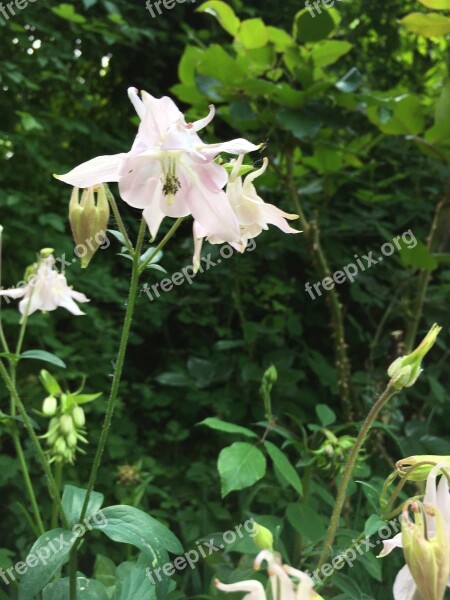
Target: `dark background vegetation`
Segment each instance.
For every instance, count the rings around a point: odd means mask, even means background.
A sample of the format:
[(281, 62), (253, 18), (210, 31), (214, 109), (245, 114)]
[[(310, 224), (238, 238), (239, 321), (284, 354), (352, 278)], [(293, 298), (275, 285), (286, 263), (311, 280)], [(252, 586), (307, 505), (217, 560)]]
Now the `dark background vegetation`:
[[(307, 425), (319, 423), (315, 406), (328, 405), (337, 415), (334, 433), (354, 435), (360, 420), (386, 381), (385, 369), (400, 352), (414, 309), (421, 266), (432, 270), (418, 335), (436, 321), (444, 327), (441, 339), (427, 360), (426, 373), (414, 388), (398, 396), (385, 412), (379, 427), (370, 438), (361, 477), (367, 484), (352, 487), (353, 509), (343, 515), (348, 538), (356, 537), (374, 508), (373, 494), (400, 457), (418, 453), (450, 454), (448, 435), (448, 352), (450, 275), (448, 269), (449, 211), (440, 220), (435, 252), (448, 257), (430, 264), (430, 254), (424, 248), (408, 260), (405, 250), (339, 287), (351, 373), (353, 410), (346, 417), (340, 399), (331, 316), (325, 295), (313, 301), (305, 291), (305, 283), (320, 280), (306, 235), (286, 236), (273, 228), (256, 239), (256, 251), (236, 256), (151, 303), (145, 294), (139, 296), (117, 413), (97, 486), (111, 504), (130, 500), (171, 526), (186, 546), (213, 532), (230, 529), (250, 515), (273, 517), (274, 526), (282, 524), (287, 557), (301, 566), (306, 554), (294, 544), (303, 524), (285, 516), (295, 497), (271, 472), (250, 491), (234, 492), (222, 500), (215, 460), (230, 437), (196, 425), (213, 415), (248, 427), (264, 420), (264, 407), (258, 390), (263, 372), (272, 363), (279, 370), (272, 401), (279, 422), (301, 440), (303, 433), (316, 450), (322, 442)], [(141, 0), (78, 0), (71, 19), (54, 0), (39, 0), (6, 23), (1, 22), (0, 223), (4, 226), (2, 279), (5, 286), (19, 281), (41, 247), (54, 247), (56, 255), (74, 256), (67, 215), (70, 188), (51, 178), (96, 155), (126, 151), (134, 138), (137, 120), (125, 92), (132, 85), (160, 97), (179, 82), (178, 65), (187, 44), (203, 48), (213, 43), (229, 48), (231, 39), (210, 15), (196, 13), (189, 1), (153, 20)], [(219, 115), (203, 137), (211, 141), (243, 136), (255, 142), (268, 140), (266, 153), (274, 163), (292, 142), (309, 158), (321, 142), (334, 143), (338, 153), (354, 144), (354, 159), (323, 173), (299, 159), (294, 176), (307, 218), (318, 222), (322, 245), (332, 272), (410, 228), (425, 245), (435, 210), (444, 195), (449, 173), (445, 159), (423, 151), (413, 134), (385, 135), (367, 115), (368, 97), (416, 94), (427, 127), (432, 126), (434, 107), (446, 75), (447, 49), (445, 42), (424, 40), (402, 29), (398, 21), (418, 3), (395, 0), (388, 2), (361, 1), (337, 3), (342, 20), (335, 37), (352, 43), (354, 48), (327, 71), (327, 81), (336, 82), (354, 67), (361, 76), (360, 86), (346, 105), (325, 87), (298, 113), (311, 122), (314, 134), (303, 136), (279, 124), (284, 108), (240, 91), (238, 99), (253, 111), (251, 119), (230, 117), (229, 108), (236, 100), (230, 91), (219, 104)], [(115, 255), (121, 247), (111, 237), (111, 248), (99, 252), (85, 272), (76, 264), (66, 270), (69, 283), (92, 298), (85, 317), (75, 319), (64, 311), (32, 316), (25, 348), (42, 348), (59, 355), (68, 365), (67, 371), (52, 371), (69, 387), (76, 388), (82, 375), (88, 375), (86, 391), (105, 394), (88, 408), (89, 451), (64, 473), (66, 482), (82, 485), (86, 482), (102, 419), (128, 288), (128, 262)], [(23, 487), (10, 440), (0, 428), (1, 547), (10, 551), (15, 563), (33, 542), (18, 503)], [(336, 454), (315, 471), (310, 501), (302, 514), (309, 527), (305, 545), (312, 566), (331, 511), (341, 458)], [(357, 587), (348, 597), (386, 598), (400, 559), (388, 562), (360, 561), (350, 574)], [(301, 7), (297, 1), (231, 2), (240, 19), (259, 16), (267, 23), (290, 31), (294, 16)], [(239, 553), (215, 556), (181, 578), (173, 597), (206, 598), (215, 569), (236, 564)], [(185, 223), (161, 260), (169, 274), (188, 264), (192, 253), (191, 223)], [(273, 170), (258, 182), (262, 198), (295, 213), (287, 185)], [(37, 379), (37, 362), (21, 365), (21, 392), (30, 410), (39, 407), (45, 394)], [(80, 567), (89, 575), (94, 554), (101, 553), (120, 563), (123, 548), (97, 539), (86, 550)], [(124, 486), (117, 475), (120, 464), (140, 465), (141, 487)], [(30, 447), (26, 446), (40, 503), (48, 505), (44, 482)], [(18, 311), (3, 304), (3, 321), (10, 340), (17, 334)], [(135, 231), (140, 213), (123, 205), (126, 224)], [(301, 452), (286, 450), (303, 465), (312, 457), (305, 445)], [(194, 117), (205, 113), (205, 106), (181, 104)], [(149, 270), (148, 284), (160, 277)], [(331, 598), (338, 593), (333, 587), (323, 595)], [(0, 389), (0, 400), (7, 403), (6, 390)]]

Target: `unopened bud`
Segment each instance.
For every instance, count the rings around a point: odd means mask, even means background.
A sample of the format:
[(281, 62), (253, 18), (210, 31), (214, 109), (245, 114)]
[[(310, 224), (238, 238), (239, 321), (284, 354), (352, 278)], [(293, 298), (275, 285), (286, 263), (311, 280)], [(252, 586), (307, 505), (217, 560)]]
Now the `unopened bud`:
[(72, 415), (73, 421), (76, 427), (80, 428), (84, 426), (86, 421), (85, 416), (84, 410), (80, 406), (76, 406), (73, 410)]
[(255, 522), (254, 527), (257, 533), (253, 538), (253, 540), (257, 547), (262, 550), (273, 550), (273, 535), (270, 530)]
[(424, 357), (434, 344), (438, 335), (442, 328), (435, 323), (417, 348), (413, 352), (408, 355), (402, 356), (398, 358), (392, 363), (388, 369), (388, 374), (391, 379), (390, 383), (395, 389), (400, 390), (405, 387), (410, 387), (415, 383), (422, 371), (421, 364)]
[(46, 417), (52, 417), (55, 415), (57, 408), (57, 402), (56, 398), (52, 396), (48, 396), (43, 402), (42, 411)]
[(53, 254), (54, 250), (53, 248), (44, 248), (40, 250), (40, 258), (44, 259), (48, 258)]
[(60, 429), (62, 434), (66, 436), (67, 436), (74, 431), (72, 416), (68, 415), (62, 415), (60, 419)]
[(448, 463), (450, 469), (450, 456), (430, 455), (416, 455), (397, 461), (396, 466), (397, 471), (401, 476), (405, 476), (410, 468), (419, 465), (410, 472), (407, 476), (407, 480), (414, 481), (422, 481), (426, 480), (432, 468), (440, 463)]
[(77, 444), (77, 436), (75, 431), (71, 431), (67, 437), (66, 439), (67, 445), (70, 449), (72, 449), (76, 448)]
[(106, 196), (105, 184), (101, 184), (83, 190), (80, 201), (78, 188), (74, 188), (71, 197), (69, 205), (69, 219), (74, 240), (76, 245), (75, 252), (80, 258), (82, 268), (86, 268), (97, 250), (105, 241), (105, 233), (108, 223), (110, 214), (109, 203)]

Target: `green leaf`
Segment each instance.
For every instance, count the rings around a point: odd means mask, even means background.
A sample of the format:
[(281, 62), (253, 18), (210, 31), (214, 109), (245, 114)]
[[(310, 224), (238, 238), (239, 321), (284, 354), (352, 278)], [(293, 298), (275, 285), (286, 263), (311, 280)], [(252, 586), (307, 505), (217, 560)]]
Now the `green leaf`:
[(63, 3), (58, 6), (51, 9), (55, 14), (62, 18), (71, 22), (80, 24), (86, 22), (87, 20), (85, 17), (77, 13), (73, 5)]
[(114, 562), (108, 557), (97, 553), (94, 566), (94, 577), (102, 583), (108, 588), (112, 588), (115, 586), (116, 578), (116, 566)]
[(335, 573), (333, 576), (333, 581), (336, 587), (345, 593), (346, 600), (360, 600), (363, 596), (361, 591), (359, 587), (355, 581), (350, 577), (341, 573)]
[(294, 36), (301, 42), (315, 42), (327, 38), (334, 29), (335, 25), (334, 21), (329, 11), (322, 9), (322, 13), (313, 15), (306, 8), (301, 10), (295, 15)]
[(210, 417), (203, 420), (197, 425), (204, 425), (212, 429), (213, 429), (229, 433), (233, 433), (248, 436), (246, 437), (256, 438), (258, 437), (256, 433), (244, 427), (227, 422), (221, 420), (217, 418)]
[(66, 368), (66, 364), (63, 361), (53, 354), (42, 350), (28, 350), (30, 351), (23, 352), (20, 356), (21, 359), (31, 359), (44, 361), (54, 365), (62, 368)]
[(97, 399), (102, 396), (103, 392), (98, 392), (100, 393), (86, 394), (71, 394), (72, 397), (77, 404), (84, 404), (89, 403)]
[(450, 83), (449, 81), (444, 84), (440, 96), (436, 102), (435, 111), (435, 124), (445, 123), (449, 119), (450, 113)]
[(294, 42), (291, 36), (285, 31), (276, 27), (270, 26), (265, 27), (267, 30), (269, 41), (274, 44), (276, 52), (283, 52), (289, 47), (294, 45)]
[(286, 515), (289, 522), (295, 530), (301, 534), (307, 542), (315, 543), (323, 540), (326, 533), (326, 527), (323, 519), (318, 515), (316, 510), (309, 506), (296, 503), (292, 503), (287, 506)]
[(240, 22), (239, 18), (236, 15), (231, 7), (226, 3), (219, 0), (209, 0), (198, 7), (197, 12), (204, 12), (214, 16), (225, 31), (234, 36), (237, 34), (239, 28)]
[(135, 599), (156, 600), (157, 597), (155, 587), (151, 586), (151, 583), (146, 573), (146, 566), (138, 563), (125, 562), (117, 567), (116, 586), (114, 600), (126, 600)]
[(15, 363), (19, 361), (20, 360), (20, 356), (16, 354), (9, 352), (3, 352), (1, 353), (0, 354), (0, 358), (5, 358), (10, 361)]
[[(70, 526), (72, 526), (80, 522), (81, 511), (86, 497), (87, 490), (70, 485), (65, 485), (62, 498), (62, 505)], [(93, 491), (90, 497), (88, 507), (86, 513), (86, 518), (98, 512), (103, 504), (104, 496), (103, 494)]]
[(424, 129), (425, 123), (424, 115), (418, 98), (413, 95), (409, 95), (398, 99), (393, 99), (391, 106), (383, 107), (381, 111), (378, 106), (372, 106), (368, 108), (367, 114), (371, 122), (378, 126), (383, 133), (394, 135), (413, 134), (417, 135)]
[(428, 8), (430, 8), (436, 10), (450, 10), (450, 0), (419, 0), (419, 2)]
[[(77, 600), (110, 600), (105, 586), (101, 582), (93, 579), (89, 579), (78, 573), (77, 580)], [(43, 600), (65, 600), (69, 598), (70, 594), (70, 580), (67, 576), (66, 578), (59, 579), (47, 585), (43, 592)]]
[(365, 521), (364, 531), (365, 537), (369, 537), (375, 534), (384, 526), (386, 526), (386, 522), (380, 518), (377, 514), (373, 514)]
[(327, 427), (332, 424), (336, 421), (336, 415), (333, 410), (328, 407), (329, 406), (322, 404), (318, 404), (315, 408), (316, 413), (323, 427)]
[(34, 566), (29, 568), (22, 577), (19, 584), (19, 592), (18, 596), (19, 600), (32, 600), (45, 586), (60, 568), (67, 562), (69, 553), (77, 538), (71, 531), (60, 529), (55, 529), (45, 533), (39, 537), (31, 549), (25, 561), (27, 565), (34, 564)]
[(333, 64), (352, 49), (352, 44), (345, 41), (327, 40), (321, 42), (314, 47), (311, 53), (311, 57), (316, 67), (324, 67)]
[(232, 491), (243, 489), (252, 485), (262, 478), (266, 471), (266, 459), (262, 452), (257, 448), (246, 442), (236, 442), (221, 451), (218, 461), (218, 470), (221, 478), (222, 488), (222, 497), (224, 497)]
[(279, 448), (269, 441), (265, 441), (264, 445), (275, 466), (286, 480), (294, 489), (299, 495), (302, 495), (303, 491), (301, 480), (297, 472), (283, 452)]
[(305, 112), (296, 111), (287, 109), (283, 109), (277, 112), (276, 118), (277, 122), (285, 129), (291, 132), (297, 139), (314, 138), (319, 131), (320, 130), (321, 122), (318, 118)]
[(406, 267), (413, 267), (432, 271), (438, 267), (438, 262), (435, 257), (431, 254), (423, 243), (418, 240), (415, 247), (408, 247), (402, 244), (400, 251), (399, 250), (401, 263)]
[(62, 393), (62, 390), (57, 380), (47, 370), (43, 369), (40, 372), (40, 378), (41, 382), (45, 388), (48, 393), (53, 396), (57, 396), (57, 395)]
[(243, 21), (241, 24), (237, 38), (243, 45), (246, 49), (256, 49), (265, 46), (269, 41), (269, 36), (264, 22), (259, 18), (254, 18)]
[(403, 25), (411, 32), (428, 38), (444, 36), (450, 33), (450, 19), (442, 15), (433, 13), (428, 14), (420, 13), (411, 13), (402, 19)]
[(361, 72), (355, 67), (351, 68), (335, 85), (336, 88), (343, 93), (351, 93), (355, 91), (359, 87), (362, 82), (363, 78)]

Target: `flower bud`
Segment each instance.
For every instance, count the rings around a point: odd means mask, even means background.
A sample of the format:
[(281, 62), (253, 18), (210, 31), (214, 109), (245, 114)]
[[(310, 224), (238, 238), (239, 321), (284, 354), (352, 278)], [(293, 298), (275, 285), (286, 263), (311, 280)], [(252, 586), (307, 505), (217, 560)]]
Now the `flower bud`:
[(450, 468), (450, 456), (430, 455), (416, 455), (397, 461), (396, 466), (397, 471), (401, 476), (405, 476), (410, 468), (416, 465), (421, 465), (411, 471), (411, 473), (407, 475), (407, 480), (412, 481), (422, 481), (426, 480), (430, 472), (434, 466), (440, 463), (448, 463)]
[(64, 455), (67, 449), (67, 445), (64, 439), (60, 437), (59, 436), (54, 445), (54, 448), (55, 454), (62, 456)]
[(73, 449), (77, 447), (77, 435), (75, 431), (71, 431), (67, 437), (66, 439), (67, 445), (70, 449)]
[(105, 236), (110, 214), (109, 203), (106, 196), (106, 190), (104, 184), (84, 189), (79, 201), (79, 188), (74, 188), (71, 197), (69, 205), (69, 219), (74, 240), (76, 245), (75, 252), (79, 256), (82, 268), (86, 268), (97, 250), (105, 242)]
[(396, 390), (400, 390), (405, 387), (410, 387), (415, 383), (422, 371), (421, 362), (424, 357), (434, 344), (438, 335), (442, 328), (435, 323), (417, 348), (413, 352), (408, 355), (402, 356), (396, 359), (388, 368), (388, 374), (391, 379), (390, 383)]
[(44, 248), (40, 250), (40, 258), (44, 259), (48, 258), (53, 254), (54, 250), (53, 248)]
[(43, 402), (42, 409), (43, 414), (48, 417), (52, 417), (55, 415), (57, 408), (57, 402), (56, 398), (52, 396), (48, 396)]
[(66, 436), (67, 436), (74, 431), (74, 426), (72, 417), (69, 415), (62, 415), (59, 422), (60, 426), (61, 433)]
[(76, 406), (73, 410), (72, 415), (73, 420), (76, 427), (80, 428), (84, 426), (86, 421), (85, 416), (84, 410), (80, 406)]
[[(420, 595), (423, 600), (443, 600), (450, 573), (450, 542), (446, 525), (440, 511), (436, 506), (428, 505), (418, 505), (414, 502), (412, 506), (415, 513), (415, 522), (411, 521), (407, 510), (403, 511), (402, 526), (402, 540), (405, 559)], [(425, 522), (425, 515), (436, 518), (436, 534), (431, 538), (427, 538), (427, 528)]]
[(273, 550), (273, 535), (270, 530), (255, 522), (254, 523), (254, 529), (258, 533), (252, 538), (257, 547), (262, 550)]

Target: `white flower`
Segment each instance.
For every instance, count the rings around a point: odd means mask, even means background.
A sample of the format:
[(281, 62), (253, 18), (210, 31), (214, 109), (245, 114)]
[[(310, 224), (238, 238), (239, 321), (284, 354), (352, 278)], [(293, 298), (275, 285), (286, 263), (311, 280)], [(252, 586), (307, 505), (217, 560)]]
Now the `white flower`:
[(14, 289), (1, 290), (0, 295), (15, 299), (22, 298), (19, 304), (19, 311), (24, 316), (28, 316), (38, 310), (46, 312), (54, 310), (59, 307), (63, 307), (74, 315), (81, 315), (86, 314), (81, 311), (76, 302), (84, 303), (90, 301), (85, 295), (72, 289), (68, 284), (65, 276), (56, 269), (54, 257), (51, 255), (45, 258), (42, 258), (36, 268), (35, 272), (25, 285)]

